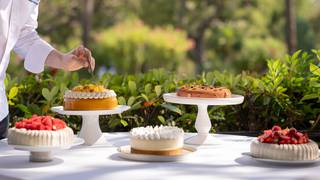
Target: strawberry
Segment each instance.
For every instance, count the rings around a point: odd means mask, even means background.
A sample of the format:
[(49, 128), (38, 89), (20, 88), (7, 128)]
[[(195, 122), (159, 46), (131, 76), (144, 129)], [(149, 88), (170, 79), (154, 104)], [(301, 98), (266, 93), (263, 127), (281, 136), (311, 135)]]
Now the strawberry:
[(264, 134), (272, 134), (272, 130), (264, 130)]
[(282, 134), (285, 135), (287, 135), (289, 133), (289, 129), (287, 128), (283, 130), (282, 129)]
[(298, 132), (293, 135), (297, 138), (305, 136), (300, 132)]
[(42, 124), (41, 123), (39, 130), (45, 130), (45, 126)]
[(280, 126), (274, 125), (271, 130), (274, 131), (281, 131), (282, 130)]
[(294, 128), (290, 128), (289, 130), (289, 134), (293, 135), (297, 133), (297, 130)]
[(291, 137), (291, 144), (298, 144), (298, 143), (297, 139), (293, 137), (292, 139)]
[(290, 139), (287, 140), (285, 139), (281, 140), (280, 139), (279, 144), (290, 144)]
[(273, 143), (273, 138), (269, 137), (266, 138), (262, 141), (265, 143)]
[(288, 136), (282, 134), (281, 136), (280, 134), (280, 138), (283, 140), (288, 140), (292, 139)]

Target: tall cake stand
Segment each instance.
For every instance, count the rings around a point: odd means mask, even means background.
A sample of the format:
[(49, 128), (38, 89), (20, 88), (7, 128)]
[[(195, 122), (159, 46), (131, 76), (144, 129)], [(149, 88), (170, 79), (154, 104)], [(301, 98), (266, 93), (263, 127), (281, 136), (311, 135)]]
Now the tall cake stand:
[(171, 103), (190, 105), (197, 105), (198, 107), (198, 111), (196, 120), (195, 125), (196, 131), (197, 129), (197, 135), (189, 138), (185, 140), (186, 145), (187, 144), (196, 145), (217, 145), (221, 143), (218, 138), (216, 138), (213, 136), (209, 134), (209, 132), (212, 126), (211, 123), (208, 113), (207, 109), (209, 105), (235, 105), (243, 103), (244, 97), (240, 95), (232, 95), (231, 98), (205, 98), (185, 97), (181, 97), (176, 95), (176, 93), (167, 93), (163, 95), (165, 101)]
[[(30, 162), (48, 162), (53, 160), (53, 151), (56, 151), (69, 149), (74, 146), (80, 145), (84, 143), (84, 140), (80, 138), (76, 137), (75, 137), (73, 142), (71, 144), (59, 146), (50, 147), (32, 146), (19, 145), (7, 144), (17, 150), (25, 151), (29, 151), (30, 152), (29, 159)], [(3, 142), (8, 144), (7, 139), (3, 139), (5, 140), (0, 140)]]
[(65, 115), (77, 115), (82, 116), (82, 125), (81, 129), (79, 133), (79, 137), (84, 139), (85, 143), (84, 142), (85, 145), (102, 144), (106, 143), (106, 141), (103, 137), (102, 131), (101, 131), (99, 123), (99, 115), (108, 115), (119, 114), (131, 108), (130, 107), (130, 106), (119, 105), (116, 109), (110, 110), (94, 110), (80, 111), (64, 110), (62, 106), (53, 107), (50, 109), (54, 112)]

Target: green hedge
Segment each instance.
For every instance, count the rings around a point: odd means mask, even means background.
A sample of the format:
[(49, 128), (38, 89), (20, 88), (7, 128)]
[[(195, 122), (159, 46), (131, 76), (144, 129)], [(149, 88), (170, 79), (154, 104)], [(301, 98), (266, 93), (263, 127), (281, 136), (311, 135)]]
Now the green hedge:
[[(144, 74), (130, 75), (117, 75), (105, 74), (100, 79), (80, 80), (77, 73), (66, 73), (60, 72), (54, 76), (44, 73), (37, 76), (31, 75), (24, 77), (6, 78), (6, 84), (10, 105), (10, 112), (13, 122), (22, 117), (29, 116), (34, 113), (41, 114), (53, 114), (50, 110), (50, 106), (61, 105), (63, 101), (63, 95), (66, 89), (82, 83), (86, 83), (94, 81), (114, 90), (118, 95), (119, 103), (132, 106), (131, 110), (122, 114), (107, 117), (102, 116), (100, 121), (103, 131), (127, 131), (136, 126), (163, 124), (175, 124), (181, 127), (186, 131), (195, 131), (194, 126), (196, 115), (196, 107), (170, 104), (163, 101), (162, 94), (166, 92), (174, 92), (180, 86), (187, 83), (214, 84), (218, 86), (225, 86), (231, 89), (233, 93), (245, 95), (245, 100), (243, 104), (234, 106), (221, 106), (209, 107), (209, 113), (213, 126), (211, 131), (259, 130), (269, 128), (274, 124), (280, 124), (284, 126), (294, 126), (300, 129), (320, 129), (320, 73), (319, 62), (320, 50), (309, 53), (299, 51), (291, 56), (287, 56), (281, 60), (267, 60), (268, 70), (263, 76), (253, 76), (244, 72), (237, 75), (226, 72), (217, 71), (204, 73), (196, 77), (182, 77), (163, 69), (156, 69)], [(75, 130), (79, 130), (81, 119), (72, 115), (71, 117), (63, 117)]]
[(94, 55), (97, 60), (97, 64), (109, 67), (111, 66), (115, 68), (118, 73), (133, 73), (144, 72), (147, 70), (155, 68), (165, 68), (169, 70), (177, 70), (180, 64), (191, 62), (187, 59), (187, 52), (193, 45), (191, 40), (187, 38), (187, 34), (183, 31), (174, 29), (169, 27), (165, 28), (151, 28), (143, 23), (142, 21), (134, 20), (133, 21), (127, 20), (116, 25), (109, 29), (96, 34), (95, 37), (95, 42), (93, 46), (93, 51)]

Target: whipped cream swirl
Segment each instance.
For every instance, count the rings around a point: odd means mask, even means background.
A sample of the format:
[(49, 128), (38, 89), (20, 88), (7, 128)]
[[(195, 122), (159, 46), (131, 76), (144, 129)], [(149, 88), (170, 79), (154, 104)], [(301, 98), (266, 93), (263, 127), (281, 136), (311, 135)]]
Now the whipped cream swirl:
[(79, 99), (101, 99), (106, 98), (115, 97), (117, 96), (115, 92), (113, 90), (109, 90), (102, 92), (77, 92), (69, 90), (65, 92), (64, 98)]
[(182, 138), (184, 134), (184, 133), (183, 129), (177, 127), (171, 126), (164, 126), (160, 125), (162, 126), (156, 126), (154, 127), (150, 126), (133, 128), (130, 132), (130, 136), (133, 138), (148, 140), (152, 140), (169, 139), (173, 139)]

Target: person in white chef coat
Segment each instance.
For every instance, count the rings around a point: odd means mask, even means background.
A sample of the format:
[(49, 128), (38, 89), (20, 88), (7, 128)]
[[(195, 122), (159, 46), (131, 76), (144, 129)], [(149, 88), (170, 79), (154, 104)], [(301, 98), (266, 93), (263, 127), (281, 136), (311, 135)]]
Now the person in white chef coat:
[(0, 0), (0, 139), (4, 138), (6, 135), (9, 123), (8, 111), (8, 107), (4, 84), (6, 70), (9, 63), (10, 53), (12, 50), (19, 55), (24, 58), (24, 66), (27, 71), (34, 73), (39, 73), (43, 71), (45, 66), (61, 69), (68, 71), (74, 71), (79, 69), (88, 67), (93, 68), (95, 63), (90, 51), (82, 46), (80, 46), (68, 53), (62, 53), (56, 50), (49, 44), (40, 38), (36, 31), (37, 25), (38, 9), (40, 0)]

